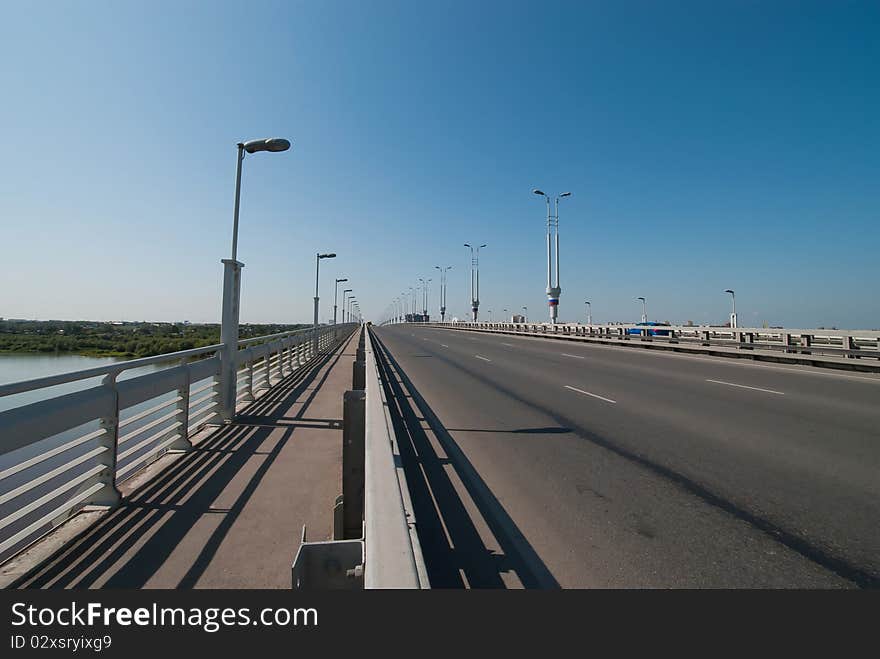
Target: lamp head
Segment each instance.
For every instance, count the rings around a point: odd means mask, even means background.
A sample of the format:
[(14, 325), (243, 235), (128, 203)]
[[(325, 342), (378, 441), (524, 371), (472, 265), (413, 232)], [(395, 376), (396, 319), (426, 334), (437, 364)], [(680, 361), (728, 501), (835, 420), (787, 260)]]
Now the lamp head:
[(546, 196), (546, 194), (542, 191), (539, 189), (534, 189), (533, 188), (532, 193), (537, 195)]
[(241, 145), (247, 153), (252, 154), (260, 151), (279, 152), (285, 151), (289, 149), (291, 145), (288, 140), (281, 138), (268, 138), (266, 139), (259, 139), (246, 142)]

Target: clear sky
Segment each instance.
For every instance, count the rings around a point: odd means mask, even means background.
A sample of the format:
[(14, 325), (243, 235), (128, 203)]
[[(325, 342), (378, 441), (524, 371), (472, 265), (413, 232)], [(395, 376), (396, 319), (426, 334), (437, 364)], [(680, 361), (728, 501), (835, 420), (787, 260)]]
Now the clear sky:
[(322, 262), (321, 319), (329, 317), (334, 277), (349, 277), (366, 316), (378, 321), (393, 298), (430, 275), (431, 308), (437, 313), (437, 265), (451, 265), (448, 294), (450, 314), (463, 317), (468, 308), (468, 242), (489, 243), (481, 258), (482, 311), (529, 307), (530, 318), (545, 318), (545, 207), (530, 189), (574, 193), (562, 206), (561, 320), (583, 319), (584, 299), (592, 300), (594, 321), (638, 320), (641, 294), (653, 320), (723, 322), (730, 308), (725, 288), (736, 288), (740, 325), (880, 327), (880, 73), (880, 2), (864, 2), (650, 2), (329, 1), (311, 2), (4, 2), (0, 54), (0, 118), (4, 147), (0, 165), (0, 317), (219, 321), (222, 259), (230, 250), (236, 141), (277, 135), (293, 141), (291, 152), (248, 156), (243, 179), (239, 257), (244, 263), (242, 321), (291, 322), (311, 320), (315, 251), (336, 251), (338, 259)]

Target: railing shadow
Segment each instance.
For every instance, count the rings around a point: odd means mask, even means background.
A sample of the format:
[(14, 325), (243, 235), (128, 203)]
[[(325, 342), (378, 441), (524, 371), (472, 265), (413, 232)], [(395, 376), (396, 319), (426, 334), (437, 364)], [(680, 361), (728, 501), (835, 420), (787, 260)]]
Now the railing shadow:
[[(372, 334), (379, 366), (414, 510), (418, 535), (432, 588), (506, 588), (502, 575), (513, 571), (525, 588), (559, 589), (559, 584), (436, 415), (377, 336)], [(446, 465), (452, 466), (500, 547), (503, 554), (495, 554), (486, 547), (470, 514), (446, 471)], [(439, 457), (422, 423), (427, 424), (449, 458)]]
[[(207, 568), (224, 538), (297, 427), (296, 421), (280, 425), (276, 424), (309, 388), (314, 387), (294, 419), (300, 418), (349, 342), (350, 336), (333, 352), (317, 356), (293, 374), (288, 375), (256, 401), (244, 408), (234, 423), (220, 428), (163, 469), (154, 477), (132, 491), (119, 506), (9, 586), (13, 588), (89, 588), (98, 584), (104, 588), (143, 588), (160, 569), (197, 523), (206, 514), (223, 513), (222, 522), (208, 534), (208, 538), (195, 560), (177, 584), (178, 588), (193, 588)], [(235, 502), (225, 510), (211, 507), (253, 455), (264, 456), (259, 467), (237, 494)], [(259, 450), (269, 436), (281, 427), (281, 433), (269, 451)]]

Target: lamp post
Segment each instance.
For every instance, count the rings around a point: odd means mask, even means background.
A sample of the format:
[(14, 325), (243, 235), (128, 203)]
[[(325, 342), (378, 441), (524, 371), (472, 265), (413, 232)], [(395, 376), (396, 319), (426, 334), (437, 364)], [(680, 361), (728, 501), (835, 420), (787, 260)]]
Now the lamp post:
[(335, 325), (337, 322), (337, 313), (338, 291), (338, 284), (343, 282), (347, 282), (349, 280), (346, 278), (339, 278), (335, 280), (335, 292), (334, 296), (333, 317), (333, 324)]
[(590, 301), (585, 301), (585, 304), (587, 308), (587, 323), (588, 325), (592, 325), (591, 303)]
[(441, 323), (445, 322), (446, 302), (447, 271), (453, 267), (449, 266), (442, 268), (439, 265), (434, 268), (439, 270), (441, 274), (440, 285), (440, 305)]
[(282, 138), (270, 138), (238, 143), (234, 203), (234, 211), (231, 258), (222, 260), (224, 271), (221, 319), (221, 342), (223, 346), (221, 357), (220, 382), (221, 396), (221, 418), (228, 423), (233, 419), (235, 413), (237, 374), (237, 359), (239, 327), (241, 274), (242, 263), (237, 260), (237, 251), (241, 182), (242, 164), (246, 153), (251, 154), (263, 151), (272, 152), (281, 152), (290, 149), (290, 142)]
[(313, 336), (314, 352), (317, 353), (318, 347), (318, 335), (319, 313), (319, 267), (321, 259), (337, 257), (335, 253), (316, 253), (316, 281), (315, 286), (314, 309), (313, 332)]
[(528, 322), (528, 311), (527, 306), (523, 306), (522, 308), (524, 312), (524, 322)]
[(471, 309), (473, 322), (477, 322), (479, 303), (479, 250), (488, 246), (484, 244), (475, 247), (465, 242), (464, 246), (470, 248), (471, 252), (471, 296), (472, 304)]
[[(533, 193), (544, 197), (547, 205), (547, 287), (546, 291), (550, 313), (550, 324), (556, 324), (558, 317), (558, 311), (559, 297), (561, 293), (560, 278), (559, 249), (559, 199), (571, 196), (570, 192), (562, 193), (556, 196), (554, 214), (551, 214), (551, 207), (549, 195), (538, 189), (533, 189)], [(551, 247), (551, 234), (555, 228), (555, 259), (553, 257)], [(552, 263), (555, 260), (555, 284), (552, 277), (553, 270)]]
[(732, 298), (732, 312), (730, 316), (730, 328), (737, 328), (737, 318), (735, 300), (735, 294), (734, 290), (726, 289), (725, 292), (731, 294)]
[(352, 289), (343, 289), (343, 300), (342, 319), (344, 323), (348, 322), (346, 318), (347, 301), (348, 293), (352, 293)]
[(646, 301), (645, 297), (637, 297), (636, 300), (640, 300), (642, 302), (643, 308), (642, 318), (641, 322), (647, 322), (648, 317), (647, 316), (646, 305)]

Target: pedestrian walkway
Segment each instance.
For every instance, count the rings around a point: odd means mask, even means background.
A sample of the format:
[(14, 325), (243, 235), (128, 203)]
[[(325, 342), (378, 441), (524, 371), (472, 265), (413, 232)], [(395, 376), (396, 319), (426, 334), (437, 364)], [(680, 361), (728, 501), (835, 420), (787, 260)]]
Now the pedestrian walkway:
[(124, 502), (13, 584), (25, 588), (290, 588), (290, 567), (300, 541), (303, 525), (307, 526), (309, 540), (331, 539), (333, 502), (341, 492), (343, 391), (350, 389), (358, 332), (332, 353), (318, 357), (312, 365), (276, 384), (271, 391), (240, 412), (235, 422), (207, 434), (191, 451), (178, 456), (147, 480), (143, 476), (123, 488)]

